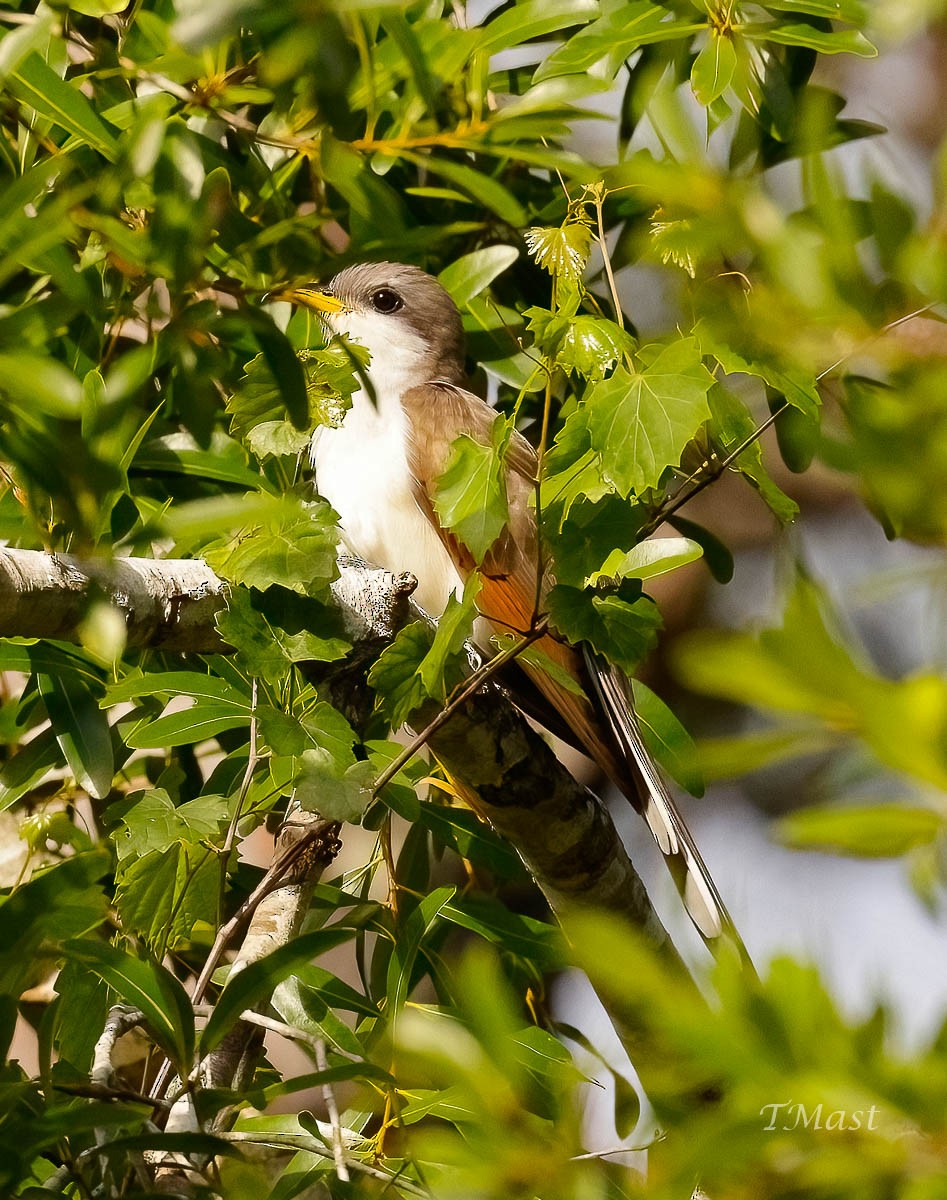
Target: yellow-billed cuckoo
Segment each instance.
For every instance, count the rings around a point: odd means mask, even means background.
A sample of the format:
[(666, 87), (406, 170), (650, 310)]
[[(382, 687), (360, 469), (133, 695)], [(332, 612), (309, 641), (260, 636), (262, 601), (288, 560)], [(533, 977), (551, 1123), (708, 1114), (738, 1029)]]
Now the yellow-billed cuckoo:
[[(487, 444), (496, 414), (487, 403), (463, 388), (464, 340), (460, 315), (451, 298), (434, 278), (411, 265), (369, 262), (344, 269), (326, 286), (304, 285), (282, 295), (318, 313), (331, 333), (345, 335), (369, 351), (368, 387), (357, 392), (339, 427), (317, 429), (311, 445), (318, 490), (339, 514), (345, 542), (352, 553), (395, 572), (411, 571), (419, 581), (414, 599), (436, 619), (476, 565), (470, 553), (439, 521), (432, 501), (436, 482), (445, 469), (453, 442), (462, 434)], [(715, 885), (663, 781), (642, 742), (626, 678), (595, 655), (584, 655), (551, 635), (539, 644), (582, 685), (582, 697), (557, 683), (549, 674), (523, 663), (525, 672), (592, 758), (644, 816), (669, 865), (691, 919), (707, 941), (735, 932)], [(482, 584), (477, 603), (484, 620), (502, 633), (528, 630), (535, 615), (538, 545), (533, 498), (537, 471), (537, 454), (525, 438), (514, 432), (505, 461), (510, 522), (481, 565)]]

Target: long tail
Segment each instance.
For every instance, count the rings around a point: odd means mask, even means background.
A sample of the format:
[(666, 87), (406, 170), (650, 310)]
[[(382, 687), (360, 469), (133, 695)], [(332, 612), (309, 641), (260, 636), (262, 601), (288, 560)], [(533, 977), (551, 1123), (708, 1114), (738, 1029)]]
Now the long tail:
[(625, 792), (644, 818), (666, 861), (688, 915), (707, 944), (715, 951), (722, 943), (731, 943), (748, 965), (751, 960), (732, 919), (658, 768), (643, 742), (629, 683), (625, 676), (586, 645), (583, 649), (587, 670), (612, 733), (628, 765), (631, 781)]

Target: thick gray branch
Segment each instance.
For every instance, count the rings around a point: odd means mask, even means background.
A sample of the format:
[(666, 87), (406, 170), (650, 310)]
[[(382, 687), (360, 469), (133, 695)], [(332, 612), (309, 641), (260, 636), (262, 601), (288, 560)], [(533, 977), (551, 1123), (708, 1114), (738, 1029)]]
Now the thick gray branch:
[(202, 560), (156, 560), (136, 558), (78, 560), (68, 555), (52, 555), (38, 551), (1, 548), (0, 553), (0, 637), (48, 638), (67, 641), (78, 641), (78, 627), (92, 600), (99, 596), (108, 600), (125, 616), (128, 644), (169, 650), (217, 652), (225, 645), (214, 627), (215, 614), (226, 606), (226, 586)]
[[(476, 795), (473, 806), (515, 847), (556, 910), (571, 900), (625, 914), (662, 946), (669, 944), (604, 806), (562, 767), (543, 738), (518, 713), (499, 687), (489, 686), (468, 701), (432, 740), (432, 747), (457, 780)], [(227, 649), (215, 628), (215, 615), (226, 604), (226, 585), (201, 560), (82, 559), (4, 548), (0, 552), (0, 635), (77, 640), (77, 626), (91, 597), (105, 594), (125, 615), (129, 644), (206, 653)], [(413, 577), (395, 575), (343, 558), (333, 592), (344, 616), (357, 661), (370, 661), (412, 614)], [(358, 707), (359, 672), (346, 670), (333, 680), (334, 698), (345, 708)], [(422, 711), (421, 725), (432, 715)]]

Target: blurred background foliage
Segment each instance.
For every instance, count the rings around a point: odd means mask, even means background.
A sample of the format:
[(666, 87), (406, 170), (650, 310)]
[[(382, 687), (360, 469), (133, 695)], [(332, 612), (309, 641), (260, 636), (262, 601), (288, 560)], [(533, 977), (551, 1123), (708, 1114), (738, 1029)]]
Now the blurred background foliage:
[[(282, 1017), (327, 1043), (332, 1080), (344, 1091), (357, 1182), (342, 1186), (309, 1106), (312, 1067), (264, 1067), (246, 1093), (208, 1099), (244, 1107), (210, 1189), (227, 1196), (354, 1194), (605, 1197), (634, 1194), (641, 1182), (619, 1150), (648, 1141), (656, 1119), (668, 1135), (652, 1155), (650, 1192), (684, 1196), (699, 1178), (712, 1196), (922, 1197), (943, 1195), (944, 1035), (908, 1059), (887, 1034), (885, 1014), (841, 1015), (810, 967), (779, 959), (758, 988), (718, 966), (713, 1017), (627, 933), (590, 919), (561, 943), (507, 848), (412, 766), (370, 805), (369, 785), (395, 753), (388, 724), (449, 689), (469, 601), (441, 642), (409, 632), (374, 679), (381, 701), (369, 728), (354, 730), (295, 665), (340, 660), (348, 648), (328, 599), (337, 542), (333, 515), (308, 483), (305, 449), (313, 426), (337, 420), (356, 385), (351, 358), (278, 300), (280, 290), (368, 257), (412, 261), (439, 275), (463, 311), (472, 379), (503, 415), (487, 459), (457, 450), (447, 519), (458, 528), (497, 521), (498, 494), (465, 483), (497, 465), (513, 422), (543, 450), (542, 519), (559, 580), (549, 603), (558, 626), (631, 670), (650, 654), (639, 696), (655, 752), (695, 795), (705, 780), (745, 779), (794, 846), (907, 859), (916, 889), (938, 911), (944, 874), (947, 696), (943, 643), (912, 626), (900, 659), (810, 568), (806, 523), (835, 522), (839, 561), (859, 539), (881, 563), (884, 536), (925, 547), (867, 588), (904, 622), (918, 591), (942, 613), (947, 522), (947, 236), (941, 131), (914, 119), (921, 178), (884, 160), (883, 104), (859, 107), (894, 61), (932, 82), (931, 113), (943, 112), (943, 6), (918, 0), (772, 0), (765, 4), (635, 0), (518, 0), (505, 4), (180, 0), (28, 2), (0, 7), (0, 534), (10, 545), (99, 555), (204, 556), (234, 587), (220, 630), (238, 653), (200, 658), (127, 651), (107, 608), (92, 606), (75, 645), (3, 641), (0, 796), (6, 814), (0, 954), (3, 1030), (36, 1029), (0, 1078), (0, 1177), (7, 1195), (136, 1195), (139, 1141), (98, 1154), (95, 1129), (160, 1141), (142, 1104), (77, 1095), (111, 999), (145, 998), (154, 1043), (183, 1069), (195, 1040), (182, 987), (199, 969), (217, 928), (261, 876), (235, 849), (295, 792), (304, 804), (346, 821), (344, 873), (320, 885), (306, 928), (336, 955), (302, 971)], [(555, 998), (550, 979), (577, 964), (643, 1040), (653, 1112), (615, 1083), (612, 1146), (583, 1127), (584, 1076), (612, 1073)], [(757, 627), (681, 631), (720, 583), (746, 598), (747, 560), (794, 520), (801, 533), (780, 534), (782, 589), (770, 614), (732, 604), (724, 624), (758, 616)], [(878, 1125), (766, 1127), (765, 1106), (784, 1102), (848, 1113), (878, 1111)], [(654, 691), (669, 697), (698, 736), (696, 745)], [(128, 1067), (129, 1088), (146, 1086), (145, 1056)], [(668, 541), (644, 555), (636, 543), (659, 528)], [(877, 524), (851, 517), (857, 498)], [(388, 905), (389, 869), (402, 899)]]

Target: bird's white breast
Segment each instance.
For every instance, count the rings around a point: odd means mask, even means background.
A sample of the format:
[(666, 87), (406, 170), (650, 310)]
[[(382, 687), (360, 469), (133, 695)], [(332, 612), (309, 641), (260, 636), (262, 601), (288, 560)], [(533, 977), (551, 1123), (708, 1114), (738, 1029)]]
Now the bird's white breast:
[(384, 380), (377, 380), (375, 402), (364, 390), (357, 393), (340, 427), (317, 429), (312, 441), (311, 451), (318, 491), (339, 514), (345, 546), (354, 554), (395, 573), (410, 571), (419, 580), (414, 599), (430, 616), (441, 616), (450, 594), (463, 586), (457, 571), (432, 524), (417, 503), (407, 457), (406, 418), (400, 402), (403, 381), (397, 363), (388, 361)]

